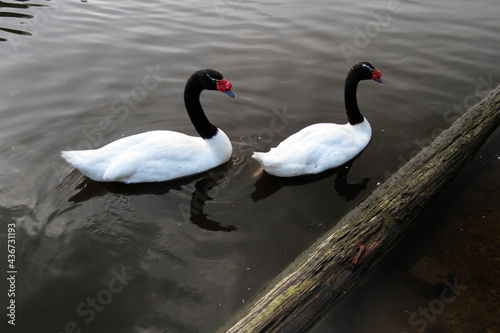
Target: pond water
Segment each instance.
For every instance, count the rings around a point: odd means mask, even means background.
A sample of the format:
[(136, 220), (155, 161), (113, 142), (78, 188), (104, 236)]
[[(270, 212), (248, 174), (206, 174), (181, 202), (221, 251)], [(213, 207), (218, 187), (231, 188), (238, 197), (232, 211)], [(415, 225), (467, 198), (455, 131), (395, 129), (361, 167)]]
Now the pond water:
[[(17, 332), (207, 332), (215, 329), (314, 241), (460, 115), (500, 82), (499, 3), (495, 0), (473, 2), (460, 0), (431, 4), (421, 1), (374, 0), (369, 2), (331, 1), (158, 1), (9, 1), (0, 2), (0, 117), (0, 234), (2, 271), (7, 272), (7, 224), (16, 223), (16, 297), (8, 296), (9, 283), (0, 284), (3, 307), (15, 298)], [(66, 165), (58, 155), (61, 150), (95, 148), (126, 135), (162, 128), (196, 135), (185, 111), (182, 98), (185, 81), (195, 70), (213, 67), (231, 81), (238, 98), (231, 99), (222, 94), (204, 93), (201, 100), (209, 119), (229, 136), (235, 149), (230, 162), (210, 172), (171, 183), (126, 185), (95, 183)], [(368, 147), (348, 166), (312, 177), (282, 179), (265, 175), (252, 177), (260, 165), (251, 159), (251, 152), (267, 150), (301, 128), (317, 122), (346, 122), (343, 104), (343, 82), (350, 67), (360, 61), (368, 61), (383, 72), (384, 85), (363, 81), (357, 90), (360, 109), (372, 124), (373, 138)], [(3, 316), (1, 330), (14, 331)]]
[(425, 332), (434, 333), (466, 333), (471, 332), (492, 333), (500, 331), (500, 319), (498, 315), (498, 300), (500, 296), (500, 285), (498, 281), (500, 253), (499, 235), (500, 207), (500, 128), (474, 156), (472, 161), (450, 186), (429, 208), (417, 223), (416, 227), (398, 243), (383, 260), (376, 265), (372, 272), (366, 275), (356, 289), (350, 293), (319, 323), (309, 332), (316, 333), (367, 333), (376, 332), (407, 333)]

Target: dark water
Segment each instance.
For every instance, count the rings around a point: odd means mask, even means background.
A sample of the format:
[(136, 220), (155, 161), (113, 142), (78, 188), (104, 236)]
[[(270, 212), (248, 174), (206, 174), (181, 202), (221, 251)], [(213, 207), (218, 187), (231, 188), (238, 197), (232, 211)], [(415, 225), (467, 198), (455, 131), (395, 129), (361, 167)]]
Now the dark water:
[[(207, 332), (216, 328), (337, 220), (481, 97), (500, 82), (498, 1), (447, 1), (432, 5), (421, 1), (373, 1), (369, 2), (293, 1), (145, 1), (16, 1), (0, 2), (0, 130), (0, 162), (1, 270), (7, 272), (8, 223), (16, 223), (16, 325), (14, 330), (3, 314), (2, 327), (18, 332), (177, 332)], [(235, 148), (232, 161), (211, 172), (176, 182), (127, 186), (92, 182), (65, 165), (59, 156), (60, 149), (97, 147), (123, 136), (155, 129), (169, 129), (195, 135), (183, 107), (182, 92), (188, 75), (201, 68), (216, 68), (230, 81), (239, 98), (232, 100), (221, 94), (205, 93), (201, 99), (210, 120), (227, 133)], [(272, 177), (251, 178), (259, 165), (250, 158), (252, 151), (268, 149), (299, 129), (316, 122), (346, 122), (343, 106), (343, 82), (349, 67), (361, 60), (369, 61), (383, 72), (384, 85), (364, 81), (357, 90), (360, 107), (373, 127), (373, 139), (365, 151), (346, 169), (335, 170), (313, 177), (285, 180)], [(10, 300), (7, 283), (0, 291), (3, 310)]]
[(500, 227), (498, 223), (500, 219), (500, 129), (498, 129), (462, 173), (431, 206), (418, 222), (416, 227), (365, 277), (358, 288), (347, 297), (310, 332), (317, 333), (331, 333), (335, 332), (350, 333), (379, 332), (402, 333), (425, 332), (472, 332), (491, 333), (500, 331), (500, 319), (498, 315), (498, 302), (500, 295), (500, 286), (498, 282), (500, 253)]

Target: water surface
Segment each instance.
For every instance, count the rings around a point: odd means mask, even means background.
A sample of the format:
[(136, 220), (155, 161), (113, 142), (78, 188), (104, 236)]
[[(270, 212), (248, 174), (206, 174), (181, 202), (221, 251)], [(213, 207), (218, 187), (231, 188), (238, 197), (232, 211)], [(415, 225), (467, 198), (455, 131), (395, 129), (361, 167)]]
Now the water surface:
[[(3, 1), (0, 25), (0, 129), (0, 209), (4, 235), (6, 222), (16, 223), (17, 327), (22, 332), (59, 332), (74, 324), (84, 332), (207, 332), (216, 328), (315, 240), (433, 138), (500, 81), (497, 1), (447, 1), (432, 5), (422, 1), (373, 1), (369, 2), (325, 1), (159, 1), (139, 2), (83, 1), (37, 1)], [(187, 77), (200, 68), (216, 68), (232, 83), (238, 99), (208, 92), (201, 96), (208, 118), (229, 136), (235, 149), (230, 162), (210, 172), (170, 183), (130, 185), (95, 183), (69, 167), (59, 157), (60, 150), (96, 148), (123, 136), (163, 128), (196, 135), (183, 108), (182, 94)], [(359, 106), (374, 128), (372, 142), (351, 165), (316, 176), (285, 180), (265, 175), (252, 178), (259, 165), (250, 158), (253, 151), (269, 149), (294, 132), (316, 122), (346, 122), (343, 106), (343, 83), (348, 69), (358, 61), (369, 61), (383, 72), (384, 85), (363, 81), (358, 88)], [(4, 304), (8, 301), (5, 291), (1, 293)]]

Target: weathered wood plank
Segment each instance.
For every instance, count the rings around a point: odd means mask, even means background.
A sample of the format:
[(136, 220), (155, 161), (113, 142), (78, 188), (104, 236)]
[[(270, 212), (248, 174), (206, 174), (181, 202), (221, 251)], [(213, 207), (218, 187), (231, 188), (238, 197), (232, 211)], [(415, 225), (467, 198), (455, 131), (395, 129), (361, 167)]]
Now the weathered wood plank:
[(333, 228), (299, 257), (257, 297), (229, 321), (219, 332), (303, 332), (316, 322), (333, 302), (353, 287), (360, 277), (365, 272), (390, 248), (402, 237), (429, 204), (436, 198), (471, 159), (475, 153), (500, 123), (500, 85), (482, 101), (466, 112), (435, 140), (400, 169), (365, 200), (350, 212)]

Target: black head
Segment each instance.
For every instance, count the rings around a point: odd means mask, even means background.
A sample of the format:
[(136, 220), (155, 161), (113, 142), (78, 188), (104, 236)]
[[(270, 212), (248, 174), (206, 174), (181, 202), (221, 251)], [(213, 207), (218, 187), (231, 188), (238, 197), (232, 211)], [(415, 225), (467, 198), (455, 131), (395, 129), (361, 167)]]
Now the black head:
[(367, 80), (372, 79), (382, 84), (383, 82), (381, 79), (382, 73), (374, 67), (374, 66), (367, 62), (361, 62), (357, 64), (351, 69), (351, 71), (356, 73), (359, 80)]
[(217, 90), (223, 92), (232, 97), (237, 96), (231, 91), (232, 85), (229, 81), (225, 80), (223, 76), (220, 72), (210, 69), (205, 69), (196, 72), (195, 75), (197, 77), (198, 81), (203, 89), (212, 90)]

